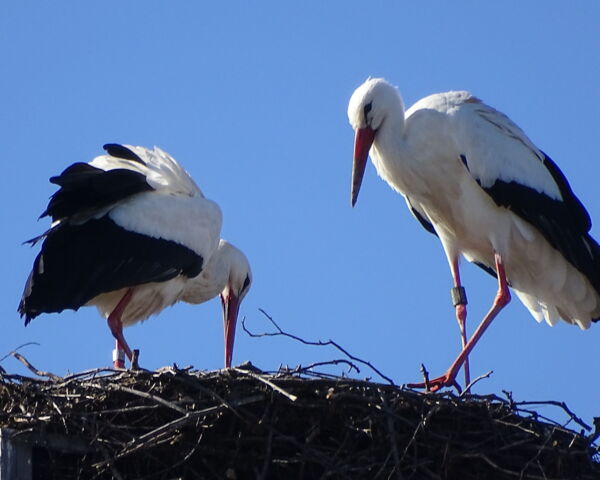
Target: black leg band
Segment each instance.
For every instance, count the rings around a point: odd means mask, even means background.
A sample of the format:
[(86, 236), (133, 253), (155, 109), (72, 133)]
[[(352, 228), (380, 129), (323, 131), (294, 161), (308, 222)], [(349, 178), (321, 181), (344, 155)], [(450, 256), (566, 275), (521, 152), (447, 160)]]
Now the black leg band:
[(454, 306), (461, 305), (467, 305), (467, 299), (465, 287), (461, 286), (459, 287), (455, 287), (451, 288), (451, 298)]

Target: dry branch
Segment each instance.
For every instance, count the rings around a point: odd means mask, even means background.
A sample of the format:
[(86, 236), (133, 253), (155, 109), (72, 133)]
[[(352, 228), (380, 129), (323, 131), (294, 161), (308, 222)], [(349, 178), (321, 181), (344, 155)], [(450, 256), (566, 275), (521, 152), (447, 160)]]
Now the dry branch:
[[(351, 360), (367, 366), (379, 376), (391, 385), (395, 385), (392, 379), (384, 374), (371, 363), (353, 355), (335, 341), (331, 340), (324, 341), (320, 340), (314, 341), (309, 341), (285, 331), (280, 327), (270, 315), (266, 313), (263, 309), (259, 308), (259, 310), (270, 322), (276, 329), (276, 332), (253, 333), (245, 326), (245, 318), (242, 319), (242, 326), (245, 332), (250, 336), (254, 338), (276, 336), (283, 336), (297, 341), (305, 345), (317, 346), (321, 347), (326, 346), (332, 346)], [(346, 360), (338, 361), (339, 363), (343, 362), (347, 364), (359, 374), (360, 370), (356, 365), (351, 362)]]

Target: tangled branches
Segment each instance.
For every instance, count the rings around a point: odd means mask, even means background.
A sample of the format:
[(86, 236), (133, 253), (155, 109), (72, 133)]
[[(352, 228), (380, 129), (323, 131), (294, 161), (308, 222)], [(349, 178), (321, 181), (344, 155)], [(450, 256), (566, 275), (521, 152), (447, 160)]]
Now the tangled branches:
[(150, 479), (173, 478), (324, 478), (415, 479), (488, 478), (600, 479), (600, 466), (593, 460), (594, 450), (590, 439), (558, 425), (536, 418), (535, 412), (524, 410), (515, 402), (493, 396), (460, 398), (453, 395), (421, 394), (394, 386), (337, 377), (311, 376), (309, 372), (262, 372), (251, 365), (222, 371), (204, 372), (168, 367), (155, 372), (98, 370), (62, 378), (53, 376), (43, 380), (0, 373), (0, 427), (11, 429), (13, 440), (27, 442), (45, 436), (64, 446), (46, 450), (36, 461), (56, 478), (129, 478)]

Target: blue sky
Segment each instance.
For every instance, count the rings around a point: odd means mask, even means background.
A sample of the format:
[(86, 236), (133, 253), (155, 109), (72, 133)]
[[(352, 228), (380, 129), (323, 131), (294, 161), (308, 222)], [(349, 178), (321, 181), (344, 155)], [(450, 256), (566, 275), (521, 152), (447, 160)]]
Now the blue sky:
[[(476, 2), (161, 2), (148, 0), (123, 2), (1, 2), (0, 18), (2, 170), (3, 268), (0, 309), (4, 327), (0, 342), (0, 357), (24, 342), (39, 342), (22, 351), (36, 367), (62, 374), (109, 364), (113, 341), (105, 322), (93, 308), (38, 317), (25, 329), (15, 310), (37, 250), (20, 244), (45, 230), (48, 221), (36, 221), (54, 189), (47, 179), (75, 161), (90, 161), (107, 141), (161, 147), (178, 159), (209, 197), (220, 204), (224, 214), (223, 236), (246, 252), (254, 271), (254, 285), (240, 312), (254, 332), (271, 329), (259, 308), (266, 310), (285, 330), (308, 339), (334, 339), (355, 355), (369, 360), (398, 383), (418, 381), (421, 361), (433, 375), (442, 374), (459, 351), (459, 335), (449, 297), (451, 278), (441, 246), (409, 214), (403, 201), (377, 175), (369, 163), (356, 209), (349, 206), (353, 133), (346, 119), (346, 105), (353, 90), (369, 76), (383, 76), (400, 88), (407, 106), (429, 93), (466, 88), (516, 121), (561, 167), (592, 216), (600, 223), (598, 136), (600, 132), (600, 29), (600, 5), (596, 2)], [(470, 358), (473, 377), (494, 369), (493, 377), (475, 387), (478, 394), (512, 391), (516, 400), (563, 400), (587, 420), (600, 415), (598, 371), (600, 324), (584, 332), (563, 323), (554, 327), (536, 324), (517, 297), (492, 325)], [(220, 302), (216, 300), (200, 306), (178, 305), (125, 332), (130, 344), (141, 349), (141, 365), (152, 369), (173, 363), (211, 370), (222, 366), (223, 348)], [(335, 350), (305, 346), (283, 338), (252, 339), (239, 329), (233, 362), (249, 361), (266, 370), (341, 357)], [(469, 294), (469, 320), (472, 328), (489, 308), (496, 289), (495, 281), (465, 261), (462, 275)], [(10, 371), (23, 371), (14, 359), (1, 362)], [(373, 375), (362, 369), (360, 377)]]

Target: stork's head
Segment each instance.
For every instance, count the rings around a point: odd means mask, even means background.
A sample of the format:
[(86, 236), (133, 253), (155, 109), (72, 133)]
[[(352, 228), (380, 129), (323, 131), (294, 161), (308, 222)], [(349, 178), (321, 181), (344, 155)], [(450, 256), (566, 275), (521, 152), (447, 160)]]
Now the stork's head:
[(221, 292), (220, 296), (223, 308), (224, 333), (225, 341), (225, 365), (228, 369), (231, 365), (237, 320), (240, 305), (243, 299), (248, 292), (252, 282), (252, 275), (249, 263), (245, 255), (237, 248), (222, 239), (219, 246), (224, 263), (228, 268), (228, 276), (225, 286)]
[(360, 188), (370, 148), (375, 140), (378, 131), (390, 115), (398, 112), (405, 113), (402, 100), (397, 89), (382, 78), (370, 78), (356, 89), (350, 99), (348, 107), (348, 115), (349, 121), (355, 132), (354, 157), (352, 176), (351, 205), (355, 205)]

